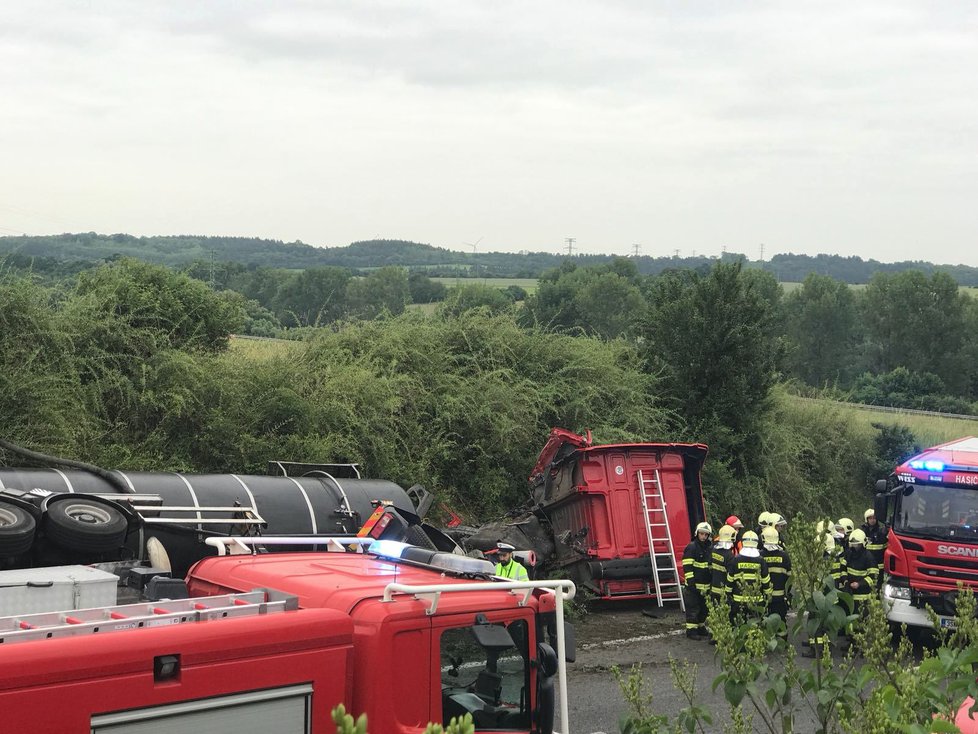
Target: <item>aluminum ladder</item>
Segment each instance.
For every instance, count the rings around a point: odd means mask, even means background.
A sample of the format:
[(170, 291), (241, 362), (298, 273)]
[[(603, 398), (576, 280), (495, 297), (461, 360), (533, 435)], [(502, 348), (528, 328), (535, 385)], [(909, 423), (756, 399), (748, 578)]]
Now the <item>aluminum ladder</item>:
[[(653, 579), (658, 606), (662, 607), (665, 601), (678, 600), (682, 611), (685, 607), (671, 533), (666, 512), (666, 504), (661, 488), (659, 470), (655, 469), (651, 477), (646, 477), (641, 469), (637, 471), (638, 487), (642, 502)], [(656, 543), (665, 547), (664, 551), (656, 551)], [(664, 591), (671, 595), (664, 599)]]
[(24, 641), (138, 629), (280, 612), (297, 608), (297, 599), (272, 592), (255, 591), (176, 600), (169, 600), (77, 610), (16, 615), (0, 618), (0, 645)]

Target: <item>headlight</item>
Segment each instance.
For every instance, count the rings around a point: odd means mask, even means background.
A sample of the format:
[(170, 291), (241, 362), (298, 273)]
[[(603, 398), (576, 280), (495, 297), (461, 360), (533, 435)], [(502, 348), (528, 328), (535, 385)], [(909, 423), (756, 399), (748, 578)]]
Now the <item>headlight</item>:
[(909, 587), (899, 586), (894, 586), (887, 583), (884, 587), (884, 595), (892, 599), (909, 600), (911, 599), (911, 591)]

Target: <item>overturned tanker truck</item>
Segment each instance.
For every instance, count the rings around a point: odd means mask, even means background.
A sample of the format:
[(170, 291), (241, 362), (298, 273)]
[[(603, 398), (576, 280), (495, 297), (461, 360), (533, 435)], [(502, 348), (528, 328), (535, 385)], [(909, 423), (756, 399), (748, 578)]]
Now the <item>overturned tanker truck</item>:
[(423, 522), (417, 511), (430, 505), (431, 495), (418, 485), (406, 491), (394, 482), (362, 478), (356, 465), (305, 464), (270, 461), (268, 475), (206, 474), (5, 468), (0, 469), (0, 568), (141, 561), (181, 577), (197, 561), (215, 552), (206, 542), (208, 537), (261, 535), (292, 536), (353, 536), (378, 508), (386, 508), (403, 520), (398, 539), (443, 551), (455, 551), (456, 544), (437, 529)]
[[(127, 562), (138, 567), (128, 582), (136, 587), (162, 570), (182, 578), (193, 564), (214, 552), (206, 539), (219, 536), (277, 535), (280, 551), (303, 549), (309, 536), (365, 535), (377, 539), (400, 541), (446, 553), (492, 554), (498, 541), (512, 543), (534, 579), (558, 572), (602, 599), (655, 598), (661, 602), (680, 598), (681, 554), (696, 525), (705, 518), (700, 475), (708, 450), (703, 444), (641, 443), (594, 445), (589, 431), (583, 436), (556, 427), (551, 433), (530, 475), (528, 501), (503, 520), (479, 526), (439, 529), (425, 519), (434, 497), (418, 484), (406, 491), (391, 481), (362, 478), (356, 465), (268, 462), (268, 475), (206, 474), (112, 471), (50, 457), (53, 469), (0, 468), (0, 568)], [(283, 544), (282, 536), (296, 536), (296, 548)]]
[(680, 599), (681, 555), (696, 525), (705, 519), (700, 472), (709, 449), (703, 444), (663, 443), (634, 443), (594, 445), (590, 432), (580, 435), (554, 427), (529, 477), (530, 500), (514, 517), (477, 528), (458, 528), (447, 532), (467, 548), (489, 551), (499, 539), (525, 550), (523, 556), (538, 576), (555, 572), (588, 589), (600, 599), (656, 598), (659, 603)]

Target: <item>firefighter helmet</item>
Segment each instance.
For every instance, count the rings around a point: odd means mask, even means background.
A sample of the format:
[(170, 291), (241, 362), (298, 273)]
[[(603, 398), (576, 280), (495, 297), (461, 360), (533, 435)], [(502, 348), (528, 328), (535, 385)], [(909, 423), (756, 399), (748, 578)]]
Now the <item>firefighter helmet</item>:
[(771, 523), (771, 513), (767, 511), (762, 511), (759, 516), (757, 523), (759, 527), (763, 528), (769, 526)]
[(785, 518), (781, 515), (777, 513), (770, 513), (770, 525), (776, 528), (780, 526), (786, 526), (787, 522)]
[(752, 531), (748, 531), (744, 533), (742, 539), (742, 543), (743, 547), (748, 548), (757, 548), (758, 544), (758, 537), (756, 533)]
[(712, 535), (713, 531), (709, 523), (705, 522), (700, 522), (696, 527), (696, 533), (707, 533), (708, 535)]
[(869, 521), (867, 520), (871, 517), (875, 517), (875, 510), (872, 508), (868, 508), (864, 513), (864, 520)]
[(853, 520), (847, 517), (843, 517), (838, 520), (835, 527), (841, 527), (846, 536), (852, 533), (855, 527)]
[(834, 551), (835, 547), (835, 539), (831, 533), (824, 533), (824, 545), (825, 551), (830, 553)]
[(849, 545), (865, 545), (867, 538), (866, 533), (861, 529), (854, 529), (851, 534), (849, 538)]
[(775, 545), (779, 543), (780, 539), (779, 534), (776, 528), (772, 526), (768, 526), (763, 529), (761, 534), (761, 538), (765, 544), (770, 544)]
[(724, 525), (719, 529), (717, 538), (719, 542), (733, 542), (736, 538), (736, 531), (731, 525)]
[(743, 524), (737, 516), (732, 515), (726, 519), (725, 524), (730, 526), (736, 529), (742, 528)]

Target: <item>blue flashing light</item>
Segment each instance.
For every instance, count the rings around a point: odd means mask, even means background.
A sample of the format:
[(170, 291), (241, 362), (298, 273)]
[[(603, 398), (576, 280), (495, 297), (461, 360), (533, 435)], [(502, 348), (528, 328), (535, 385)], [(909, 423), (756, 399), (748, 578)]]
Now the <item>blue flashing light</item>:
[(934, 472), (943, 472), (945, 467), (944, 463), (939, 461), (933, 460), (929, 460), (924, 462), (924, 468), (929, 471)]
[(910, 468), (919, 470), (924, 468), (924, 462), (921, 460), (916, 460), (909, 463)]
[(371, 543), (368, 550), (370, 553), (389, 558), (400, 559), (403, 551), (410, 546), (408, 544), (391, 540), (378, 540)]

